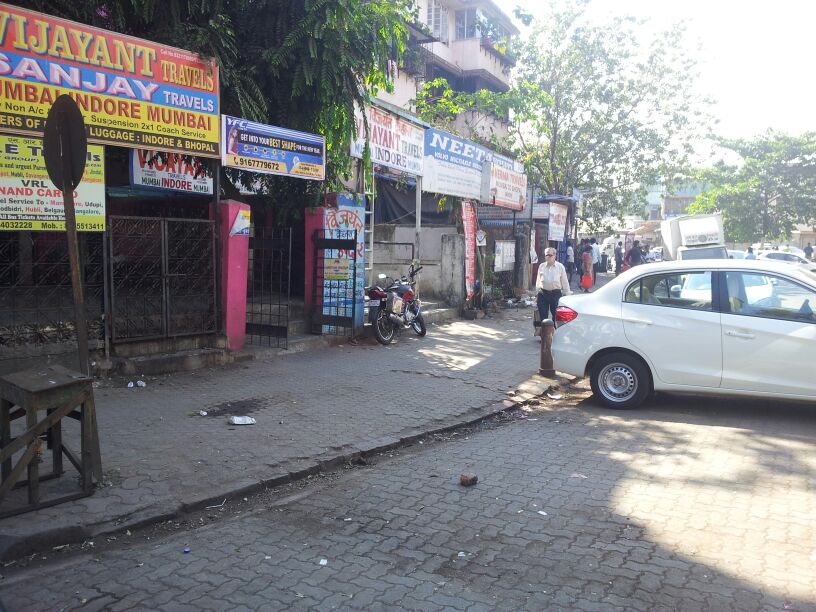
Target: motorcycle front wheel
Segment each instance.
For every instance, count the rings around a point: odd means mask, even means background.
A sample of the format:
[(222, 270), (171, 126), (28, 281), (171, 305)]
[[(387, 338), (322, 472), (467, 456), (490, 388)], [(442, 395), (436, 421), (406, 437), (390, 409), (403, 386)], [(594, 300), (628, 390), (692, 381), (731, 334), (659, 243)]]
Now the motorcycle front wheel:
[(423, 317), (421, 313), (412, 320), (411, 326), (414, 331), (418, 336), (423, 337), (426, 335), (427, 331), (425, 322)]
[(375, 335), (378, 342), (384, 345), (387, 345), (391, 343), (396, 333), (396, 329), (394, 325), (388, 317), (387, 313), (381, 310), (374, 325)]

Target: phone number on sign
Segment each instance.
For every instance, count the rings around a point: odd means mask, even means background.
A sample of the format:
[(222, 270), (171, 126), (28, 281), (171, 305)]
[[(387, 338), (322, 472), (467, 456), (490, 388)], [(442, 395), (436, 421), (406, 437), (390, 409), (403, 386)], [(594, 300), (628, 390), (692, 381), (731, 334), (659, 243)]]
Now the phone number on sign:
[(0, 229), (8, 230), (9, 229), (33, 229), (33, 221), (0, 221)]
[(244, 167), (279, 172), (286, 172), (287, 170), (285, 164), (265, 160), (241, 157), (237, 157), (236, 160), (237, 164)]

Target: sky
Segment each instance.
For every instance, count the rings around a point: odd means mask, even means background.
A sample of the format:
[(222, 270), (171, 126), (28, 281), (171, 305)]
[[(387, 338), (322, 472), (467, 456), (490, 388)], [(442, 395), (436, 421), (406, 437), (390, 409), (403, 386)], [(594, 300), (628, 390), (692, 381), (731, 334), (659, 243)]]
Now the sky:
[[(719, 135), (729, 138), (752, 138), (770, 128), (793, 135), (816, 130), (816, 75), (811, 68), (816, 31), (816, 2), (809, 0), (739, 1), (731, 0), (593, 0), (590, 11), (599, 18), (614, 13), (649, 19), (656, 31), (666, 29), (672, 22), (685, 21), (690, 42), (689, 52), (697, 55), (701, 74), (697, 89), (716, 101), (712, 111), (719, 122), (715, 130)], [(544, 17), (549, 3), (545, 0), (497, 0), (496, 4), (509, 14), (517, 5), (539, 17)]]

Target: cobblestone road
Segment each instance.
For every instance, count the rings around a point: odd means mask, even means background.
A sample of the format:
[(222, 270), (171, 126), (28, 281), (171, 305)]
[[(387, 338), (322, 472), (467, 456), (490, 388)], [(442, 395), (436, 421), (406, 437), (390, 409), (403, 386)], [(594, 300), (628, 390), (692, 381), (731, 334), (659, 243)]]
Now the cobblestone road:
[[(91, 497), (4, 520), (0, 526), (0, 547), (74, 534), (81, 528), (87, 533), (121, 521), (126, 524), (173, 514), (181, 508), (290, 475), (295, 476), (324, 462), (455, 423), (467, 422), (495, 409), (509, 391), (538, 371), (538, 343), (532, 335), (531, 309), (503, 311), (501, 318), (432, 326), (424, 339), (405, 332), (394, 344), (384, 348), (372, 341), (247, 362), (222, 368), (146, 378), (147, 388), (126, 388), (127, 380), (105, 381), (96, 391), (103, 461), (109, 484)], [(255, 416), (257, 425), (237, 427), (226, 424), (230, 414)], [(76, 487), (73, 471), (41, 487)], [(78, 439), (78, 428), (67, 422), (64, 437)]]
[[(279, 497), (257, 498), (223, 512), (223, 518), (199, 528), (161, 535), (151, 531), (118, 536), (118, 541), (80, 553), (52, 553), (41, 567), (5, 567), (1, 595), (12, 610), (107, 609), (226, 610), (287, 609), (546, 610), (816, 610), (816, 490), (816, 415), (811, 407), (782, 406), (769, 403), (660, 398), (643, 410), (619, 413), (606, 412), (577, 394), (532, 409), (527, 418), (394, 452), (374, 465), (346, 472)], [(458, 475), (469, 470), (480, 476), (476, 487), (460, 488)]]

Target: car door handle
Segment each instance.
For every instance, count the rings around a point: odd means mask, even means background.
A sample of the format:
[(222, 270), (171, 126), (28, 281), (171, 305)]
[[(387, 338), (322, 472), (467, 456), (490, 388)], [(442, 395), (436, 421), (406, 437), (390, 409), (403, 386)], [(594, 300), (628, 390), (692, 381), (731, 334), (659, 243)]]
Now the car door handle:
[(652, 325), (652, 321), (650, 320), (638, 318), (634, 318), (624, 317), (623, 321), (632, 323), (648, 325)]
[(733, 337), (748, 339), (754, 339), (755, 335), (751, 333), (738, 332), (736, 331), (730, 330), (725, 332), (726, 335)]

